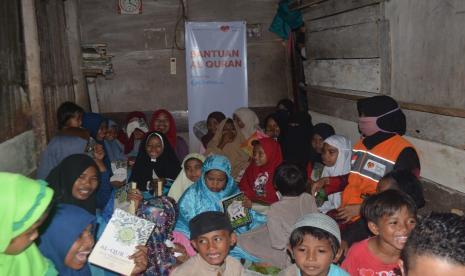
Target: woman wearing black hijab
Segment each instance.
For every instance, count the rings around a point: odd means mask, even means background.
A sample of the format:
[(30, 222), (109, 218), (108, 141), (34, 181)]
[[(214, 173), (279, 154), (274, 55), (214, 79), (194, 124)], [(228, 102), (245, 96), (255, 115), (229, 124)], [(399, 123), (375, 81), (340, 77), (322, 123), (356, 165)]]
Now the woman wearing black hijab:
[(67, 157), (53, 169), (47, 177), (46, 180), (54, 191), (54, 196), (56, 203), (69, 204), (75, 205), (80, 207), (95, 215), (98, 198), (99, 179), (100, 175), (97, 165), (93, 159), (87, 155), (83, 154), (74, 154)]
[(286, 133), (281, 142), (283, 154), (283, 159), (300, 165), (301, 167), (306, 168), (309, 162), (314, 154), (310, 142), (313, 132), (312, 117), (306, 112), (296, 112), (289, 117), (288, 125)]
[(357, 106), (359, 115), (359, 130), (363, 136), (354, 146), (353, 151), (351, 172), (349, 175), (348, 184), (343, 193), (342, 200), (342, 204), (338, 214), (339, 218), (345, 221), (354, 221), (358, 219), (359, 209), (364, 197), (375, 193), (378, 181), (386, 174), (393, 170), (404, 170), (409, 171), (418, 177), (420, 172), (420, 162), (416, 151), (413, 145), (401, 136), (405, 134), (406, 128), (406, 119), (404, 114), (395, 100), (387, 96), (376, 96), (374, 97), (362, 99), (357, 102)]
[(140, 145), (139, 151), (132, 172), (130, 180), (137, 183), (137, 188), (141, 191), (147, 191), (151, 192), (152, 188), (146, 183), (153, 179), (168, 179), (175, 180), (181, 169), (181, 165), (174, 151), (165, 135), (155, 130), (147, 135)]

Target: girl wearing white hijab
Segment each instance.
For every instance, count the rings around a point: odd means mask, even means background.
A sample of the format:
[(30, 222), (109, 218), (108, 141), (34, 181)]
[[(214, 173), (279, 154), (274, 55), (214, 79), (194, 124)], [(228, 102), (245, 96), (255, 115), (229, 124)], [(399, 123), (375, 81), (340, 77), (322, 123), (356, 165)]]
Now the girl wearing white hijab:
[(177, 202), (181, 197), (186, 190), (195, 182), (200, 178), (202, 165), (206, 158), (202, 155), (197, 153), (189, 153), (184, 159), (181, 165), (182, 169), (175, 180), (169, 191), (168, 196), (172, 198)]
[[(344, 136), (340, 135), (333, 135), (324, 140), (322, 156), (322, 160), (325, 165), (321, 176), (324, 181), (324, 189), (328, 198), (318, 209), (323, 213), (326, 213), (331, 210), (336, 209), (341, 205), (341, 193), (347, 183), (347, 177), (351, 168), (352, 145), (350, 140)], [(335, 177), (336, 181), (332, 181)]]
[(240, 130), (243, 135), (246, 139), (246, 140), (257, 131), (260, 131), (259, 122), (259, 120), (256, 114), (251, 109), (244, 107), (237, 109), (233, 114), (233, 119), (239, 127)]

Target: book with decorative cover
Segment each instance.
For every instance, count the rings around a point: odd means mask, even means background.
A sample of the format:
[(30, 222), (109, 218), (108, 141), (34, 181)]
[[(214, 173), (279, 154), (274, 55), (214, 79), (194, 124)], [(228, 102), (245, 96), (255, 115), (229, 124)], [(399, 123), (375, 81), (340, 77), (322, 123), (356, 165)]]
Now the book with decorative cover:
[(113, 214), (102, 235), (98, 241), (89, 257), (89, 262), (124, 275), (130, 275), (135, 266), (134, 261), (127, 258), (136, 252), (136, 245), (145, 245), (154, 228), (154, 223), (144, 219), (137, 217), (117, 208)]
[(232, 196), (226, 198), (221, 201), (221, 205), (223, 206), (223, 212), (227, 214), (230, 220), (231, 224), (234, 229), (250, 224), (252, 222), (252, 218), (250, 212), (248, 208), (243, 207), (244, 195), (243, 193), (239, 193)]
[(128, 171), (127, 164), (127, 160), (116, 160), (111, 162), (111, 167), (113, 175), (111, 176), (110, 181), (114, 181), (125, 182), (127, 178), (127, 169)]

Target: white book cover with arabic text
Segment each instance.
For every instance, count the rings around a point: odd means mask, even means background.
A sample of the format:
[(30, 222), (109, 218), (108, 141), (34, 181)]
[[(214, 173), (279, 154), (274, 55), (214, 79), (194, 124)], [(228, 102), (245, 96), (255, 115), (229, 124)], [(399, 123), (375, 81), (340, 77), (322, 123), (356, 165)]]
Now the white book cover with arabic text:
[(98, 241), (89, 257), (89, 262), (98, 266), (126, 275), (130, 275), (135, 266), (134, 261), (127, 258), (136, 252), (136, 245), (145, 245), (154, 228), (154, 223), (130, 214), (120, 209), (116, 209), (113, 214), (102, 235)]

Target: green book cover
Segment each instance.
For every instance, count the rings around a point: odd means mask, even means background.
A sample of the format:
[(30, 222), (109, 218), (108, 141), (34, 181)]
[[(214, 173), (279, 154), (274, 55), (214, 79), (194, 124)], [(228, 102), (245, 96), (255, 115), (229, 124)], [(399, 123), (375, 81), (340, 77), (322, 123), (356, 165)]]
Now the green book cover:
[(223, 208), (223, 212), (227, 214), (230, 220), (231, 224), (234, 229), (250, 224), (252, 222), (252, 218), (250, 213), (250, 209), (243, 207), (244, 195), (242, 192), (237, 194), (233, 195), (222, 200), (221, 204)]

